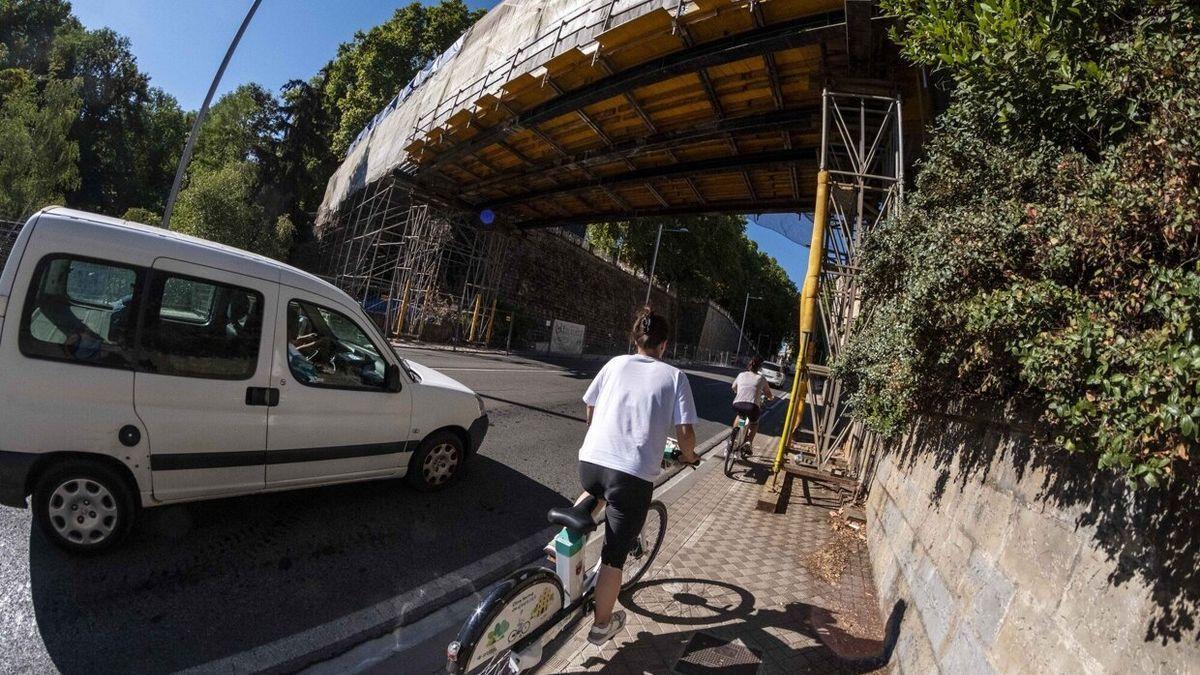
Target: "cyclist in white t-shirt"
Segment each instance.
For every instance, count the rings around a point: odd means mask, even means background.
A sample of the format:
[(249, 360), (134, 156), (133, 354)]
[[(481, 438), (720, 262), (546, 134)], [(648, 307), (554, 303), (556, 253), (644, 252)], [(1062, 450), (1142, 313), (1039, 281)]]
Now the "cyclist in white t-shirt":
[(638, 353), (614, 357), (601, 370), (584, 393), (589, 428), (579, 454), (581, 482), (586, 493), (604, 500), (606, 519), (599, 577), (595, 589), (595, 619), (587, 640), (600, 645), (619, 632), (625, 621), (624, 612), (613, 612), (621, 584), (622, 570), (631, 548), (644, 523), (653, 497), (654, 479), (658, 476), (669, 431), (674, 428), (685, 464), (700, 461), (694, 451), (696, 410), (688, 379), (682, 371), (661, 361), (671, 329), (667, 320), (647, 306), (639, 312), (631, 334)]
[(764, 403), (774, 398), (768, 382), (759, 372), (762, 362), (762, 357), (754, 356), (749, 362), (746, 370), (740, 373), (732, 383), (732, 388), (735, 393), (733, 407), (735, 414), (734, 425), (736, 425), (736, 415), (745, 416), (749, 422), (747, 442), (752, 443), (758, 428), (758, 422)]

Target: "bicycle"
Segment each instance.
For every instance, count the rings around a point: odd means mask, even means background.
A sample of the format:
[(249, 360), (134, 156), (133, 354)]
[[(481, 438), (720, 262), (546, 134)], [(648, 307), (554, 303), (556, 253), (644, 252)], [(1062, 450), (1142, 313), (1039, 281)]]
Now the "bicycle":
[(751, 456), (752, 448), (748, 441), (749, 421), (744, 415), (738, 414), (734, 424), (734, 430), (730, 437), (725, 453), (724, 468), (726, 477), (732, 477), (736, 459), (740, 456), (742, 460), (746, 460)]
[[(554, 571), (542, 566), (521, 569), (502, 581), (477, 607), (447, 649), (447, 673), (454, 675), (513, 675), (534, 667), (541, 661), (544, 636), (554, 627), (581, 609), (586, 610), (592, 597), (600, 566), (600, 552), (604, 544), (603, 512), (598, 499), (590, 495), (572, 507), (550, 509), (548, 515), (550, 522), (564, 527), (549, 545), (553, 548)], [(664, 539), (667, 521), (667, 509), (661, 501), (653, 500), (646, 521), (623, 569), (622, 591), (628, 590), (643, 577), (656, 557)], [(663, 469), (680, 464), (680, 452), (673, 438), (664, 449)]]

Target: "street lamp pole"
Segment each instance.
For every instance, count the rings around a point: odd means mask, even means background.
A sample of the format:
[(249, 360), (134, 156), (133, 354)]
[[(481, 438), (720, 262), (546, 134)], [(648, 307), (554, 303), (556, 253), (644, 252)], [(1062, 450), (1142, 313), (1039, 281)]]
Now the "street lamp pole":
[(744, 338), (744, 325), (747, 314), (748, 306), (749, 301), (753, 299), (762, 299), (762, 296), (751, 296), (749, 292), (747, 292), (740, 326), (739, 327), (739, 338), (735, 362), (740, 360), (740, 356), (742, 345)]
[(652, 264), (649, 272), (646, 296), (644, 304), (649, 306), (653, 282), (653, 278), (656, 266), (657, 258), (663, 230), (663, 226), (660, 221), (658, 228), (653, 256), (652, 257)]
[[(664, 231), (662, 223), (660, 221), (658, 228), (652, 262), (650, 269), (645, 300), (644, 304), (649, 305), (653, 283), (653, 279), (662, 235)], [(669, 233), (685, 233), (689, 230), (685, 227), (681, 228), (673, 228), (665, 231)]]
[(176, 200), (197, 139), (198, 133), (206, 117), (212, 99), (229, 62), (239, 43), (247, 27), (262, 1), (254, 0), (230, 45), (219, 68), (216, 73), (201, 107), (198, 111), (182, 154), (180, 160), (171, 190), (168, 197), (161, 224), (164, 229), (168, 229)]

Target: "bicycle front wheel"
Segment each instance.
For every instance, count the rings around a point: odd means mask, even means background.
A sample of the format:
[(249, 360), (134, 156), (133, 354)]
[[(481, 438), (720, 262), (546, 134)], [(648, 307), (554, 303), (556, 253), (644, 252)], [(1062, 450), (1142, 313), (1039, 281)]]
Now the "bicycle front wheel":
[(517, 572), (501, 583), (480, 605), (460, 631), (457, 639), (448, 649), (448, 663), (447, 672), (456, 675), (513, 675), (520, 670), (514, 666), (513, 647), (524, 637), (536, 631), (552, 619), (564, 605), (564, 592), (561, 582), (556, 575), (543, 568), (531, 568)]
[(656, 500), (652, 502), (642, 529), (627, 559), (622, 571), (623, 584), (621, 590), (627, 590), (639, 581), (645, 574), (655, 559), (661, 547), (665, 535), (667, 523), (667, 510), (664, 504)]

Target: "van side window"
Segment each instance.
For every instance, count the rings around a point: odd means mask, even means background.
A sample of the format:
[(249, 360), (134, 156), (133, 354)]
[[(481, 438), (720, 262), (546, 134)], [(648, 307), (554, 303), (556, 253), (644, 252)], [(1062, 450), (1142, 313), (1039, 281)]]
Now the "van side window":
[(151, 278), (144, 321), (141, 332), (141, 368), (148, 372), (164, 375), (236, 380), (251, 378), (256, 370), (262, 333), (263, 297), (256, 291), (211, 281), (154, 271)]
[(302, 383), (311, 386), (351, 389), (384, 390), (386, 363), (377, 348), (363, 330), (351, 319), (340, 312), (301, 301), (290, 300), (287, 309), (287, 347), (289, 368), (295, 378)]
[(133, 339), (136, 324), (138, 299), (144, 271), (135, 267), (62, 255), (51, 255), (41, 260), (35, 270), (24, 308), (19, 333), (19, 349), (27, 356), (118, 368), (132, 368), (134, 360)]

